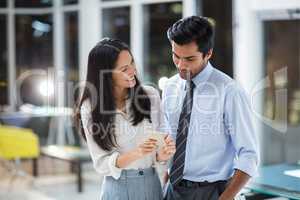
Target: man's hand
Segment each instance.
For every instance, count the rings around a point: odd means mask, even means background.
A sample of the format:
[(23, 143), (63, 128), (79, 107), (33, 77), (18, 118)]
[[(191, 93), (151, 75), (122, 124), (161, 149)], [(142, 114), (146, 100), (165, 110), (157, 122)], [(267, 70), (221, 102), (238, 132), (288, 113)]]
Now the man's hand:
[(251, 177), (247, 174), (242, 171), (237, 169), (233, 177), (230, 181), (229, 184), (219, 198), (219, 200), (233, 200), (234, 198), (243, 187), (244, 187)]
[(174, 154), (176, 150), (175, 144), (173, 140), (170, 135), (169, 135), (164, 138), (165, 145), (158, 151), (157, 156), (157, 161), (166, 161), (170, 159)]

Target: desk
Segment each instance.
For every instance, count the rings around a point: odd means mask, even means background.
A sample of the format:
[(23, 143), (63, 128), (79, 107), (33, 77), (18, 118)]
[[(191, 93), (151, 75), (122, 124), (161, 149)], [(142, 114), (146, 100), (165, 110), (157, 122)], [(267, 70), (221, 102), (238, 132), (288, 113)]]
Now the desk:
[(49, 145), (51, 146), (42, 147), (41, 150), (41, 154), (44, 156), (50, 157), (56, 159), (62, 160), (70, 163), (76, 167), (77, 180), (78, 192), (82, 192), (82, 171), (81, 164), (86, 162), (90, 162), (91, 160), (90, 155), (87, 149), (83, 149), (79, 147), (63, 146)]
[(260, 175), (256, 178), (251, 181), (246, 187), (254, 192), (259, 193), (277, 196), (284, 197), (291, 199), (293, 199), (300, 200), (300, 178), (295, 177), (283, 174), (287, 170), (293, 170), (300, 169), (300, 165), (284, 164), (279, 164), (277, 165), (273, 165), (261, 167), (259, 171)]

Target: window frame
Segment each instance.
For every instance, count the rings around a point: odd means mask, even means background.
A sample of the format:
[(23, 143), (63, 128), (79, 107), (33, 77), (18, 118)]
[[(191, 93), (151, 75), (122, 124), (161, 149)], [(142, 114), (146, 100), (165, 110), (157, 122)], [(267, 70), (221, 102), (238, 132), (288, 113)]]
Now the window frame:
[[(32, 15), (37, 14), (53, 14), (53, 23), (54, 33), (53, 38), (54, 46), (53, 51), (55, 72), (63, 71), (65, 60), (63, 49), (64, 45), (64, 16), (65, 12), (74, 11), (78, 11), (79, 49), (79, 80), (83, 81), (85, 77), (85, 71), (88, 53), (93, 45), (98, 42), (102, 35), (102, 26), (101, 22), (103, 9), (129, 6), (130, 10), (130, 22), (131, 26), (130, 37), (132, 52), (136, 59), (137, 66), (143, 66), (143, 29), (136, 28), (143, 26), (143, 8), (145, 5), (175, 2), (182, 2), (183, 6), (183, 16), (187, 16), (196, 14), (196, 0), (138, 0), (122, 0), (109, 2), (103, 2), (100, 0), (79, 0), (77, 4), (64, 5), (62, 0), (53, 0), (53, 4), (52, 7), (40, 8), (14, 8), (15, 3), (14, 0), (9, 0), (6, 8), (0, 8), (0, 14), (7, 14), (7, 34), (9, 37), (7, 46), (8, 50), (8, 85), (9, 101), (8, 110), (12, 111), (16, 110), (16, 86), (15, 88), (16, 79), (15, 24), (15, 14), (28, 14)], [(65, 88), (56, 96), (56, 106), (66, 106), (65, 100), (57, 97), (63, 96)], [(143, 68), (139, 69), (141, 79), (143, 76)], [(89, 26), (91, 19), (94, 22), (94, 26)]]

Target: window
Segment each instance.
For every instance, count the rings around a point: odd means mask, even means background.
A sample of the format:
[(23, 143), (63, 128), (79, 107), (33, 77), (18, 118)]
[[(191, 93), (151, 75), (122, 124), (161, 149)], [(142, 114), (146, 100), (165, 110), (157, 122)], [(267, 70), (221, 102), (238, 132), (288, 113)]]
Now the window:
[(77, 11), (73, 11), (75, 12), (69, 12), (65, 13), (65, 35), (65, 72), (67, 76), (67, 87), (66, 87), (68, 95), (67, 104), (69, 106), (73, 106), (74, 101), (73, 90), (76, 83), (78, 82), (79, 78), (79, 64), (78, 55), (79, 51), (78, 47), (78, 15)]
[(7, 56), (8, 58), (7, 51), (7, 38), (6, 29), (7, 31), (6, 16), (4, 15), (0, 15), (0, 95), (0, 105), (7, 105), (8, 103), (8, 68), (7, 63), (8, 65)]
[(1, 0), (0, 3), (0, 8), (4, 8), (7, 7), (7, 0)]
[[(120, 0), (102, 0), (103, 2), (120, 1)], [(121, 0), (121, 1), (124, 1), (124, 0)], [(100, 0), (101, 1), (101, 0)]]
[(51, 7), (53, 2), (51, 1), (53, 0), (15, 0), (15, 7), (32, 8), (36, 8)]
[[(51, 72), (47, 70), (53, 69), (53, 34), (52, 19), (52, 15), (16, 15), (16, 68), (17, 78), (19, 79), (23, 76), (25, 72), (32, 72), (32, 70), (39, 69), (45, 70), (45, 72)], [(34, 75), (35, 78), (31, 77), (26, 79), (21, 89), (21, 97), (22, 99), (24, 94), (23, 102), (27, 103), (38, 104), (38, 105), (43, 104), (44, 100), (35, 88), (41, 83), (41, 77)], [(44, 91), (39, 91), (42, 93)]]
[(162, 3), (160, 4), (153, 4), (144, 6), (144, 78), (146, 82), (151, 83), (157, 85), (160, 78), (164, 76), (169, 77), (178, 72), (172, 61), (171, 46), (166, 33), (168, 28), (175, 22), (182, 17), (182, 3)]
[(66, 5), (70, 5), (79, 3), (78, 2), (78, 0), (63, 0), (63, 4)]
[(53, 66), (53, 39), (52, 16), (50, 15), (16, 15), (16, 56), (17, 74), (20, 75), (24, 71), (28, 69), (40, 68), (45, 69), (49, 67)]
[(206, 17), (212, 18), (215, 24), (215, 42), (213, 55), (211, 59), (212, 64), (217, 68), (233, 78), (233, 50), (232, 27), (232, 0), (225, 0), (221, 1), (217, 0), (197, 0), (198, 9), (198, 13)]
[(129, 7), (123, 7), (119, 8), (111, 8), (103, 9), (103, 37), (107, 37), (116, 38), (121, 40), (125, 42), (129, 45), (130, 43), (130, 11)]
[[(265, 56), (266, 74), (270, 80), (270, 86), (266, 92), (265, 100), (264, 113), (265, 115), (273, 120), (282, 121), (286, 118), (285, 114), (286, 109), (289, 123), (293, 125), (297, 125), (300, 124), (300, 70), (300, 62), (299, 58), (300, 52), (300, 20), (283, 20), (279, 21), (268, 21), (264, 22), (265, 42)], [(280, 102), (276, 96), (276, 91), (280, 89), (287, 89), (288, 95), (287, 109), (284, 105), (284, 102)], [(283, 69), (287, 69), (287, 76), (283, 73), (277, 73)]]

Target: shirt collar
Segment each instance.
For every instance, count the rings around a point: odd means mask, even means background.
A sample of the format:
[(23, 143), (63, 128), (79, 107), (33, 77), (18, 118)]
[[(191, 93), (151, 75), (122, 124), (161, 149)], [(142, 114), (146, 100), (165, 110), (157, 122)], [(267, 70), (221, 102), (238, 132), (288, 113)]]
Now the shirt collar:
[[(206, 82), (210, 76), (212, 72), (213, 68), (211, 64), (210, 63), (209, 61), (208, 63), (201, 72), (198, 73), (192, 80), (196, 87), (202, 83)], [(184, 87), (186, 90), (186, 80), (185, 83), (185, 87)]]

